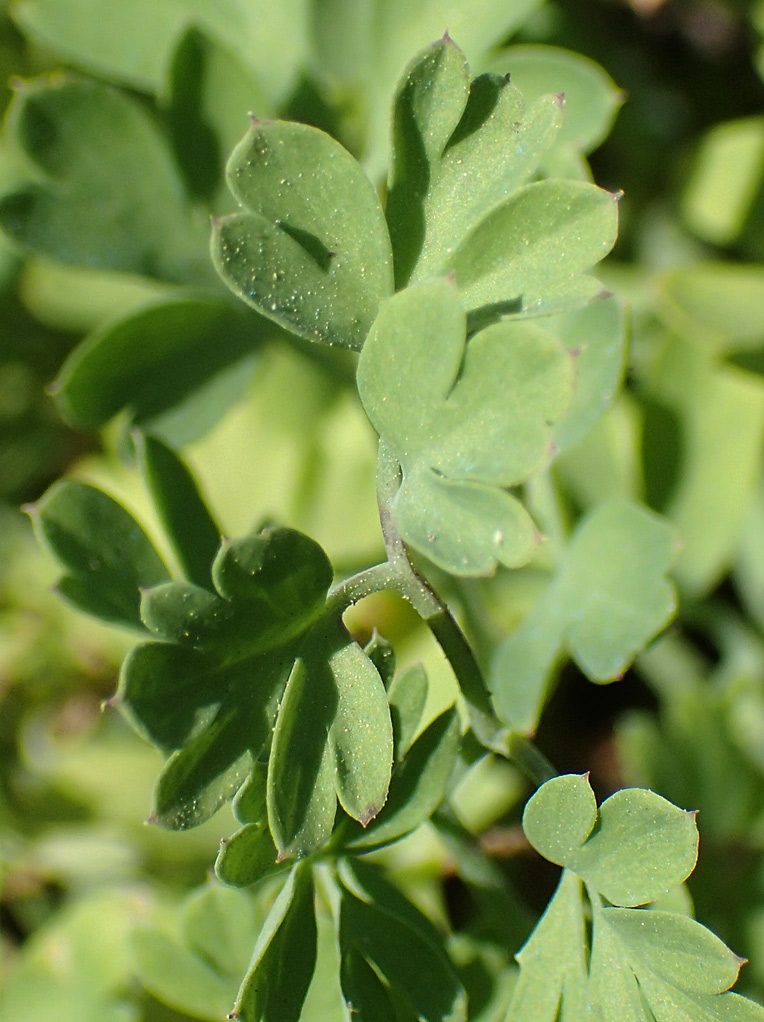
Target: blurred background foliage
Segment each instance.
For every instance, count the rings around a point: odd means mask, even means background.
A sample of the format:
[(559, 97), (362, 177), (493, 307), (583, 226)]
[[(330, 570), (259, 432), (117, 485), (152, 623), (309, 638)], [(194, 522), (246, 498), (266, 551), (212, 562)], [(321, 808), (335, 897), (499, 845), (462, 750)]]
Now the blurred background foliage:
[[(596, 688), (565, 666), (539, 730), (539, 743), (561, 771), (590, 769), (600, 799), (623, 784), (647, 785), (686, 808), (700, 809), (701, 857), (688, 889), (699, 917), (749, 961), (739, 988), (764, 1002), (764, 29), (764, 3), (736, 0), (477, 0), (473, 3), (193, 0), (0, 0), (0, 86), (7, 115), (0, 155), (0, 415), (0, 1007), (7, 1022), (51, 1015), (64, 1022), (217, 1018), (228, 1009), (273, 888), (250, 895), (208, 882), (218, 840), (233, 828), (228, 808), (199, 829), (179, 836), (144, 824), (158, 758), (107, 706), (129, 637), (72, 613), (51, 591), (55, 574), (20, 509), (63, 472), (104, 484), (151, 524), (124, 438), (136, 422), (184, 449), (227, 533), (235, 536), (270, 514), (318, 538), (341, 573), (371, 564), (381, 549), (374, 499), (374, 438), (351, 387), (352, 363), (345, 354), (309, 348), (229, 301), (207, 258), (208, 217), (231, 208), (221, 177), (226, 156), (245, 130), (248, 112), (302, 119), (336, 134), (380, 184), (387, 154), (387, 109), (397, 74), (412, 55), (447, 29), (479, 69), (510, 70), (521, 89), (548, 91), (558, 73), (599, 109), (599, 131), (556, 153), (556, 173), (592, 177), (606, 188), (623, 189), (621, 237), (599, 275), (631, 307), (631, 353), (623, 392), (590, 435), (556, 462), (550, 492), (534, 495), (541, 523), (566, 530), (582, 511), (610, 495), (639, 498), (674, 522), (683, 543), (676, 572), (681, 601), (676, 622), (617, 685)], [(513, 955), (554, 884), (523, 840), (518, 818), (528, 789), (509, 764), (478, 756), (453, 795), (453, 812), (384, 854), (398, 884), (454, 936), (452, 946), (480, 1020), (502, 1018)], [(443, 584), (481, 649), (520, 622), (549, 577), (542, 555), (530, 568), (484, 581)], [(435, 680), (427, 720), (454, 696), (449, 673), (404, 606), (381, 595), (355, 609), (350, 625), (363, 641), (375, 626), (397, 645), (402, 663), (424, 660)], [(338, 1018), (337, 991), (317, 981), (303, 1016), (316, 1022)], [(537, 83), (527, 47), (565, 47), (594, 60), (607, 72), (552, 51)], [(95, 372), (109, 383), (94, 400), (89, 382)], [(68, 196), (65, 214), (50, 193)], [(479, 835), (479, 854), (465, 838)]]

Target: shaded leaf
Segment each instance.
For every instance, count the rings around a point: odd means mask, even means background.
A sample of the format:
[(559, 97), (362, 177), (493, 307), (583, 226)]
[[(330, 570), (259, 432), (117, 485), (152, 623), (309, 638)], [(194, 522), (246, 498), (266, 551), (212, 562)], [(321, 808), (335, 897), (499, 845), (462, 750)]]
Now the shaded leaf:
[(101, 490), (87, 484), (69, 480), (61, 480), (53, 485), (35, 506), (30, 508), (37, 535), (68, 573), (58, 585), (62, 593), (84, 610), (112, 623), (141, 627), (139, 608), (142, 588), (156, 585), (168, 577), (167, 568), (143, 529), (128, 511)]
[(291, 871), (258, 936), (249, 970), (239, 991), (231, 1017), (246, 1022), (298, 1022), (300, 1014), (316, 963), (317, 932), (314, 904), (314, 885), (310, 866), (298, 863)]
[(395, 759), (399, 761), (404, 758), (417, 732), (426, 701), (429, 687), (426, 671), (420, 662), (398, 673), (389, 688), (388, 695), (393, 726), (395, 746)]
[(502, 488), (518, 484), (544, 465), (549, 456), (550, 424), (563, 413), (572, 392), (572, 361), (554, 336), (531, 324), (515, 322), (495, 323), (466, 342), (466, 317), (455, 289), (445, 280), (410, 287), (383, 305), (358, 362), (359, 393), (372, 423), (401, 463), (404, 477), (393, 508), (401, 537), (445, 570), (461, 575), (490, 574), (498, 562), (514, 567), (528, 560), (537, 540), (535, 528), (521, 504)]
[(294, 122), (255, 122), (231, 156), (227, 170), (230, 188), (243, 211), (224, 218), (215, 225), (212, 245), (213, 261), (224, 280), (233, 291), (267, 317), (303, 337), (359, 351), (381, 301), (392, 292), (392, 266), (389, 237), (377, 196), (358, 164), (340, 144), (320, 130)]
[(221, 541), (220, 529), (212, 517), (189, 470), (174, 451), (155, 437), (135, 432), (133, 437), (144, 478), (162, 523), (186, 577), (192, 582), (202, 586), (212, 587), (211, 565)]
[(168, 147), (146, 111), (125, 95), (95, 81), (60, 75), (25, 84), (19, 89), (10, 111), (10, 126), (24, 152), (41, 173), (39, 180), (25, 184), (0, 199), (0, 224), (18, 242), (37, 253), (62, 262), (157, 277), (174, 282), (208, 282), (212, 279), (203, 248), (203, 226), (193, 213)]
[(237, 887), (245, 887), (256, 883), (285, 869), (286, 865), (279, 862), (277, 850), (267, 824), (268, 823), (247, 823), (230, 837), (223, 840), (215, 862), (215, 873), (222, 882)]
[(120, 412), (126, 409), (133, 423), (179, 446), (197, 437), (217, 421), (222, 413), (243, 394), (256, 362), (260, 342), (275, 329), (259, 317), (227, 301), (211, 297), (187, 296), (150, 304), (86, 338), (68, 357), (53, 387), (57, 403), (66, 420), (80, 428), (95, 429), (104, 425)]

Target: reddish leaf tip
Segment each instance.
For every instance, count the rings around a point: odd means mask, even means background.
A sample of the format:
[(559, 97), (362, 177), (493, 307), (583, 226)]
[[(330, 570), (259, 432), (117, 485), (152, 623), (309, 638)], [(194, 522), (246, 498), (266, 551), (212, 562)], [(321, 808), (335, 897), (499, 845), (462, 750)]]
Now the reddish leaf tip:
[(153, 814), (145, 820), (143, 825), (154, 825), (158, 824), (159, 820), (158, 816), (155, 814)]
[(556, 93), (555, 98), (560, 108), (564, 108), (566, 101), (566, 96), (564, 92), (561, 92), (557, 94)]
[(258, 126), (261, 122), (259, 118), (251, 111), (248, 112), (248, 117), (250, 121), (250, 126), (254, 127)]
[(370, 803), (365, 809), (359, 817), (358, 820), (363, 828), (365, 829), (371, 821), (375, 818), (379, 811), (378, 807)]
[(19, 508), (23, 513), (27, 514), (30, 518), (34, 518), (38, 514), (39, 507), (38, 503), (28, 503), (23, 505)]

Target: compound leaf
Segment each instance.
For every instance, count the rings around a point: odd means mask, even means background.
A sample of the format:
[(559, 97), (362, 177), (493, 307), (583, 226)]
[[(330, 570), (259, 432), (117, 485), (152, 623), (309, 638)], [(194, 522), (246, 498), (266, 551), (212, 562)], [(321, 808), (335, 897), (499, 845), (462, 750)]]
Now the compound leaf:
[(299, 863), (293, 867), (260, 932), (254, 950), (251, 965), (239, 991), (234, 1009), (228, 1017), (243, 1022), (297, 1022), (315, 969), (317, 949), (317, 929), (314, 904), (314, 884), (309, 865)]
[[(693, 1022), (700, 1019), (746, 1022), (764, 1018), (764, 1009), (728, 991), (737, 978), (741, 960), (699, 923), (679, 913), (633, 907), (654, 901), (685, 880), (696, 864), (698, 838), (694, 814), (685, 812), (650, 791), (630, 788), (616, 792), (598, 810), (587, 777), (564, 774), (543, 784), (526, 805), (522, 823), (529, 841), (543, 856), (565, 867), (559, 888), (528, 942), (517, 956), (521, 971), (509, 1011), (508, 1022), (532, 1018), (543, 1022), (572, 1021), (586, 1017), (642, 1022)], [(591, 948), (585, 926), (582, 879), (585, 884), (592, 913)]]
[(266, 316), (304, 338), (359, 351), (381, 301), (392, 292), (392, 256), (383, 213), (373, 187), (353, 157), (332, 137), (308, 125), (276, 121), (252, 123), (249, 133), (235, 149), (228, 164), (228, 183), (243, 211), (216, 222), (212, 244), (213, 260), (224, 281), (236, 294)]
[(556, 338), (532, 323), (497, 322), (466, 341), (466, 315), (454, 287), (446, 281), (434, 281), (410, 287), (384, 304), (364, 346), (358, 368), (359, 393), (373, 425), (402, 465), (403, 480), (392, 507), (401, 537), (441, 567), (458, 575), (489, 574), (499, 562), (512, 567), (527, 562), (539, 537), (524, 507), (504, 489), (522, 482), (546, 463), (550, 453), (551, 424), (562, 414), (571, 397), (573, 382), (572, 360)]
[(142, 628), (139, 610), (142, 588), (158, 585), (169, 577), (168, 570), (147, 535), (132, 515), (116, 501), (94, 486), (70, 480), (61, 480), (53, 485), (35, 506), (29, 508), (39, 538), (68, 572), (58, 583), (61, 593), (82, 609), (109, 622)]
[(24, 84), (18, 91), (10, 112), (10, 126), (23, 150), (41, 174), (36, 182), (25, 184), (0, 199), (0, 224), (17, 241), (40, 255), (66, 263), (158, 277), (173, 282), (209, 283), (212, 275), (205, 259), (203, 223), (195, 217), (167, 144), (146, 112), (127, 95), (94, 81), (60, 75)]
[(531, 732), (536, 726), (554, 661), (564, 651), (568, 652), (592, 681), (603, 682), (621, 676), (637, 652), (667, 623), (675, 609), (674, 591), (665, 576), (676, 554), (676, 538), (669, 524), (634, 503), (615, 499), (601, 504), (581, 522), (566, 552), (557, 575), (520, 627), (499, 647), (492, 669), (492, 686), (498, 713), (515, 727)]

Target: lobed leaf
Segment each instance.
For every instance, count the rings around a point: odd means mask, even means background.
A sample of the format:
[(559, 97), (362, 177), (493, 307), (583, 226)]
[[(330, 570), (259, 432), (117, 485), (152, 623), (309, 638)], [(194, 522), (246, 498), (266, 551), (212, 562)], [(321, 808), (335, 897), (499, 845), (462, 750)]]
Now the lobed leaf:
[(359, 351), (381, 301), (392, 292), (392, 258), (383, 213), (373, 188), (354, 159), (337, 141), (315, 128), (295, 123), (254, 121), (246, 137), (234, 151), (228, 165), (228, 183), (242, 210), (215, 223), (212, 245), (213, 262), (229, 288), (264, 315), (304, 338)]
[(675, 608), (673, 587), (664, 577), (676, 553), (676, 538), (668, 523), (629, 501), (615, 500), (598, 505), (579, 525), (564, 556), (557, 575), (520, 627), (499, 646), (492, 668), (491, 681), (496, 707), (502, 718), (521, 730), (531, 731), (536, 727), (546, 691), (548, 678), (557, 657), (566, 650), (592, 681), (602, 682), (621, 676), (633, 658), (669, 620)]
[[(508, 1015), (508, 1022), (520, 1022), (526, 1018), (547, 1022), (586, 1018), (617, 1019), (627, 1022), (693, 1022), (697, 1019), (753, 1020), (764, 1018), (764, 1009), (728, 991), (737, 978), (741, 962), (718, 938), (685, 914), (633, 907), (659, 898), (687, 878), (696, 862), (698, 837), (693, 814), (686, 813), (654, 793), (643, 789), (622, 789), (606, 800), (598, 810), (586, 777), (567, 775), (548, 780), (528, 802), (522, 819), (527, 838), (542, 855), (565, 867), (560, 885), (531, 937), (517, 957), (521, 970)], [(591, 944), (586, 930), (582, 879), (586, 885), (592, 915)]]
[(39, 177), (0, 198), (0, 225), (23, 246), (43, 256), (71, 264), (153, 276), (173, 282), (210, 283), (210, 271), (204, 260), (202, 224), (194, 215), (170, 151), (157, 128), (144, 109), (124, 94), (92, 80), (59, 75), (24, 84), (18, 91), (9, 113), (11, 130), (38, 173)]
[(59, 582), (59, 592), (82, 609), (111, 623), (142, 628), (139, 610), (142, 589), (162, 583), (168, 576), (167, 568), (145, 532), (129, 512), (104, 492), (91, 485), (70, 480), (60, 480), (51, 487), (36, 505), (29, 508), (37, 535), (68, 573)]
[(617, 792), (605, 801), (597, 812), (594, 796), (586, 778), (575, 774), (554, 778), (541, 787), (527, 803), (523, 818), (523, 825), (529, 841), (544, 857), (575, 872), (614, 905), (633, 906), (654, 901), (686, 879), (696, 865), (698, 838), (694, 815), (679, 809), (656, 794), (642, 789), (625, 789)]
[(563, 413), (572, 392), (572, 361), (555, 337), (529, 323), (507, 322), (494, 324), (466, 341), (466, 315), (455, 290), (447, 281), (435, 281), (410, 287), (384, 304), (368, 338), (358, 365), (359, 393), (372, 423), (401, 463), (404, 480), (392, 506), (401, 537), (445, 570), (462, 575), (489, 574), (498, 562), (514, 567), (527, 561), (537, 540), (536, 530), (523, 506), (503, 489), (521, 482), (543, 466), (550, 454), (550, 424)]

